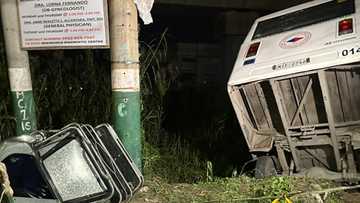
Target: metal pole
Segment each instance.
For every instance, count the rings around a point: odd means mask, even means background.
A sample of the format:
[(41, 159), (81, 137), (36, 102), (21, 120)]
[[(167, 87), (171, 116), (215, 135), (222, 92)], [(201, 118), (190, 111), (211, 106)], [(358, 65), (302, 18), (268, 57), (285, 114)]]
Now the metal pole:
[(21, 50), (20, 42), (19, 21), (18, 17), (17, 0), (1, 0), (1, 11), (3, 28), (5, 43), (9, 76), (13, 107), (16, 119), (16, 134), (18, 135), (28, 134), (36, 129), (36, 120), (35, 105), (33, 95), (29, 60), (27, 51)]
[(141, 169), (142, 167), (141, 142), (140, 119), (140, 91), (139, 68), (138, 32), (137, 10), (133, 0), (110, 0), (109, 16), (110, 18), (110, 30), (112, 78), (113, 116), (113, 124), (115, 129), (136, 165)]

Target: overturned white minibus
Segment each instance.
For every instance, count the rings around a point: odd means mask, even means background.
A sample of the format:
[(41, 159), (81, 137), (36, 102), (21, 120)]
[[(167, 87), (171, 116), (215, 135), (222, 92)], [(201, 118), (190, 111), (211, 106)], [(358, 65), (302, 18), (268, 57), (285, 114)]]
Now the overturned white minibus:
[(288, 175), (301, 173), (315, 167), (328, 170), (330, 174), (334, 174), (346, 179), (358, 178), (360, 151), (360, 13), (360, 0), (316, 0), (262, 17), (256, 20), (240, 49), (234, 68), (228, 83), (228, 89), (230, 97), (249, 149), (253, 155), (257, 157), (257, 176), (273, 175), (275, 171)]

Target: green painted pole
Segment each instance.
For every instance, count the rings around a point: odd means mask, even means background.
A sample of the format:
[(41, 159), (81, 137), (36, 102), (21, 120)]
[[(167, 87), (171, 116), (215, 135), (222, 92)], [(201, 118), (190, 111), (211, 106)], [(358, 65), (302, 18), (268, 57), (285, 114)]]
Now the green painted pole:
[(142, 147), (141, 139), (140, 110), (140, 91), (139, 68), (138, 31), (137, 10), (133, 0), (110, 0), (109, 16), (110, 18), (110, 33), (111, 51), (112, 85), (113, 113), (112, 117), (114, 129), (116, 131), (133, 160), (140, 170), (142, 169), (142, 155), (141, 151)]
[(1, 0), (1, 11), (3, 28), (6, 50), (8, 69), (13, 107), (16, 119), (16, 133), (18, 136), (28, 134), (36, 129), (36, 117), (34, 100), (32, 90), (31, 76), (28, 55), (27, 51), (21, 50), (19, 25), (17, 4), (17, 0)]

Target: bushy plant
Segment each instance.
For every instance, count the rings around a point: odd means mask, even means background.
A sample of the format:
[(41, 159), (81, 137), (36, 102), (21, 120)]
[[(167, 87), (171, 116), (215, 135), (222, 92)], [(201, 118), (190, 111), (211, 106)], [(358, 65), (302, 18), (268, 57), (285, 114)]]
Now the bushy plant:
[(284, 176), (281, 176), (277, 177), (273, 177), (262, 180), (254, 180), (254, 184), (250, 187), (251, 192), (255, 197), (258, 196), (269, 196), (280, 197), (284, 195), (288, 195), (294, 188), (294, 182), (292, 178), (290, 177)]

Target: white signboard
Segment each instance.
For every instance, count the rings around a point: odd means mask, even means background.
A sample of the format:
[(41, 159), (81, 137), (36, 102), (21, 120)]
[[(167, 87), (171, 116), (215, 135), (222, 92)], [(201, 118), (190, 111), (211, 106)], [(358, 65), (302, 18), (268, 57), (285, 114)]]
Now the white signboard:
[(108, 48), (109, 44), (107, 10), (106, 0), (18, 0), (20, 25), (22, 42), (22, 47), (25, 49), (53, 49), (76, 48)]

